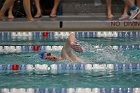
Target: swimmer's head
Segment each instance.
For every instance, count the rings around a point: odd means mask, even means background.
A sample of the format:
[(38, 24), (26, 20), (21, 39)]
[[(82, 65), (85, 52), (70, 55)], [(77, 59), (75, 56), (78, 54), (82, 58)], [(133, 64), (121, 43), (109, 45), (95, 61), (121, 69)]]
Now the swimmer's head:
[(40, 58), (43, 59), (47, 59), (53, 61), (58, 61), (58, 58), (53, 54), (49, 52), (43, 52), (40, 54)]
[(43, 59), (44, 59), (44, 57), (45, 53), (48, 53), (46, 52), (42, 52), (41, 54), (40, 52), (40, 58)]

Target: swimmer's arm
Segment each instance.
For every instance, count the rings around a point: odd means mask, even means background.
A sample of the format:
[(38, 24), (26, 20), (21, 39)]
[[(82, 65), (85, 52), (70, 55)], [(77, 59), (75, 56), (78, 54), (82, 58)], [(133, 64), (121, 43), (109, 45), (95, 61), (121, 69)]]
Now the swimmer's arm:
[(63, 60), (67, 57), (66, 56), (63, 52), (61, 52), (61, 56), (59, 57), (59, 61), (62, 60)]
[(58, 58), (54, 61), (60, 61), (65, 59), (65, 57), (61, 56), (60, 57), (56, 57)]
[(56, 57), (56, 58), (51, 61), (54, 61), (55, 62), (63, 60), (64, 59), (60, 57)]
[(64, 60), (64, 58), (60, 57), (59, 56), (58, 61)]
[(77, 52), (83, 52), (83, 50), (80, 45), (81, 44), (75, 44), (75, 39), (76, 41), (75, 34), (74, 33), (70, 33), (70, 34), (68, 38), (69, 46), (74, 50)]
[(61, 51), (61, 57), (60, 55), (59, 60), (62, 60), (66, 58), (67, 56), (65, 52), (66, 50), (66, 46), (64, 45)]

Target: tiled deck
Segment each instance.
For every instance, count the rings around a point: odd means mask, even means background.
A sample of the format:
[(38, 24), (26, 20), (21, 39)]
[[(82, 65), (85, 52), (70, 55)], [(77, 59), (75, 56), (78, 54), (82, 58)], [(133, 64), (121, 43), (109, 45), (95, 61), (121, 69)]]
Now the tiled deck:
[(118, 18), (114, 18), (113, 20), (109, 20), (104, 17), (100, 16), (101, 17), (84, 16), (62, 16), (55, 18), (50, 18), (45, 16), (39, 19), (35, 19), (34, 21), (26, 21), (26, 19), (24, 18), (17, 18), (13, 20), (7, 20), (5, 17), (5, 20), (0, 22), (0, 31), (129, 31), (140, 30), (140, 20), (133, 20), (119, 21)]

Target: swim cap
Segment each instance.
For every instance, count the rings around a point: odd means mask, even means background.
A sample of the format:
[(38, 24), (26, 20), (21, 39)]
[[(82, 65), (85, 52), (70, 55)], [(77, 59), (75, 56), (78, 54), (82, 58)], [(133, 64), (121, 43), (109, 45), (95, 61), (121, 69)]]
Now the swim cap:
[(41, 53), (40, 54), (40, 58), (43, 59), (44, 59), (44, 54), (47, 52), (43, 52)]

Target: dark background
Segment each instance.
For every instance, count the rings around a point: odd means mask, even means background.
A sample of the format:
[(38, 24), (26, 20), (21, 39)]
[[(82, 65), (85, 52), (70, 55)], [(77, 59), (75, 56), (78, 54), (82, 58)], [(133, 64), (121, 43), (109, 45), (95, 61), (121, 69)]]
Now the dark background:
[[(25, 13), (23, 5), (23, 0), (15, 0), (15, 2), (13, 10), (13, 15), (16, 17), (25, 17), (26, 16)], [(49, 15), (53, 6), (54, 0), (40, 0), (41, 7), (42, 15)], [(34, 0), (31, 0), (31, 10), (33, 17), (36, 13), (36, 10)], [(58, 15), (62, 15), (61, 6), (61, 5), (60, 3), (58, 10), (59, 10), (57, 14)], [(1, 8), (5, 0), (0, 0), (0, 8)], [(7, 15), (7, 11), (6, 14), (4, 15)]]
[[(94, 6), (95, 0), (61, 0), (58, 10), (57, 15), (68, 14), (82, 14), (86, 13), (87, 15), (93, 13), (93, 14), (96, 13), (106, 13), (106, 0), (101, 0), (102, 5), (100, 6)], [(41, 8), (43, 17), (44, 16), (49, 15), (53, 6), (54, 0), (40, 0)], [(15, 4), (14, 6), (13, 13), (15, 17), (24, 17), (26, 16), (24, 11), (23, 4), (23, 0), (15, 0)], [(112, 0), (112, 12), (115, 13), (122, 13), (124, 4), (123, 0)], [(33, 17), (36, 13), (36, 10), (34, 0), (31, 0), (31, 10)], [(0, 0), (0, 8), (1, 8), (5, 0)], [(7, 16), (7, 13), (6, 14)]]

